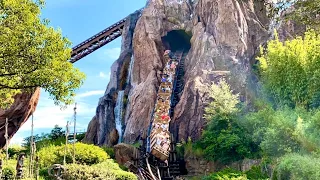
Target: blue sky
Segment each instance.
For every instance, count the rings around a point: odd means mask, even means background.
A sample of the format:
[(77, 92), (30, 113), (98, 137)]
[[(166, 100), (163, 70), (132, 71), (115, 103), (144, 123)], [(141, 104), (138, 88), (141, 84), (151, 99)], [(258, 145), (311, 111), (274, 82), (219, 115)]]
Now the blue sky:
[[(61, 28), (63, 35), (69, 39), (73, 43), (72, 47), (76, 45), (104, 29), (138, 9), (142, 8), (145, 4), (146, 0), (84, 0), (47, 0), (41, 16), (50, 20), (50, 26), (57, 28)], [(78, 105), (77, 114), (77, 131), (84, 131), (87, 127), (88, 123), (95, 114), (95, 112), (99, 98), (103, 95), (110, 78), (110, 70), (112, 63), (119, 57), (121, 42), (121, 38), (119, 38), (108, 44), (77, 62), (73, 64), (88, 76), (84, 84), (78, 91), (76, 99)], [(34, 128), (35, 134), (47, 133), (57, 124), (60, 126), (65, 127), (66, 122), (73, 120), (73, 105), (62, 111), (56, 106), (54, 106), (53, 101), (48, 98), (49, 96), (46, 92), (41, 91), (40, 99), (34, 117)], [(30, 118), (21, 128), (12, 139), (11, 144), (16, 144), (21, 143), (24, 137), (30, 136), (31, 124)]]

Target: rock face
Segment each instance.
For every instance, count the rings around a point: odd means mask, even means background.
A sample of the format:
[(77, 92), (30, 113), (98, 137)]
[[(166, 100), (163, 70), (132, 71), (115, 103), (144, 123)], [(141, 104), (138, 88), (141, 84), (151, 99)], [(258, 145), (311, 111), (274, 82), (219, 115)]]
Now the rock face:
[(133, 40), (135, 61), (133, 67), (132, 88), (130, 92), (130, 105), (128, 108), (128, 116), (126, 120), (126, 127), (124, 136), (125, 142), (130, 143), (136, 141), (142, 128), (145, 132), (148, 127), (156, 96), (156, 92), (159, 82), (159, 71), (164, 67), (162, 56), (164, 48), (162, 38), (174, 30), (183, 30), (187, 33), (193, 34), (190, 41), (191, 47), (185, 60), (184, 89), (179, 102), (174, 109), (174, 115), (171, 126), (174, 130), (178, 131), (179, 139), (186, 139), (190, 136), (193, 140), (199, 137), (204, 123), (203, 116), (204, 105), (207, 100), (207, 93), (211, 84), (223, 77), (228, 77), (228, 80), (234, 90), (241, 93), (241, 100), (246, 101), (249, 97), (251, 93), (247, 90), (247, 86), (250, 76), (251, 65), (250, 62), (254, 56), (259, 45), (267, 40), (269, 36), (268, 31), (269, 22), (262, 4), (252, 0), (245, 1), (231, 0), (201, 0), (197, 1), (157, 0), (150, 0), (136, 26)]
[(130, 145), (122, 143), (121, 143), (114, 146), (115, 158), (117, 162), (118, 163), (122, 165), (123, 165), (128, 161), (132, 162), (137, 159), (137, 153), (138, 153), (137, 149)]
[[(141, 137), (146, 137), (151, 115), (155, 104), (157, 90), (160, 83), (160, 71), (165, 66), (162, 56), (165, 49), (176, 47), (180, 42), (181, 48), (185, 47), (182, 41), (178, 42), (166, 40), (170, 33), (179, 30), (186, 36), (190, 38), (190, 48), (187, 52), (184, 68), (184, 87), (180, 96), (180, 100), (174, 109), (174, 116), (172, 120), (171, 129), (177, 133), (180, 140), (189, 138), (196, 139), (200, 136), (204, 123), (203, 115), (209, 89), (212, 83), (217, 82), (220, 78), (225, 77), (235, 92), (239, 92), (241, 100), (250, 103), (250, 99), (256, 95), (256, 81), (251, 72), (252, 65), (255, 61), (255, 56), (259, 49), (259, 45), (264, 44), (271, 37), (272, 27), (266, 11), (262, 2), (250, 0), (149, 0), (138, 21), (138, 15), (133, 15), (127, 23), (123, 36), (122, 49), (120, 57), (112, 66), (111, 79), (105, 94), (100, 100), (97, 111), (95, 123), (90, 123), (89, 129), (95, 126), (96, 132), (90, 131), (87, 136), (88, 142), (100, 145), (110, 145), (110, 134), (115, 129), (114, 108), (118, 91), (125, 90), (125, 106), (123, 127), (124, 131), (123, 138), (125, 143), (134, 143)], [(286, 37), (289, 32), (294, 32), (294, 25), (289, 25), (280, 32)], [(132, 55), (130, 66), (129, 60)], [(132, 73), (128, 73), (132, 69)], [(93, 137), (97, 137), (95, 141)]]
[(5, 110), (0, 109), (0, 146), (1, 148), (5, 146), (6, 142), (4, 137), (5, 133), (5, 126), (6, 118), (8, 118), (8, 135), (11, 140), (13, 136), (19, 129), (28, 119), (35, 110), (39, 99), (40, 93), (40, 88), (37, 88), (33, 94), (27, 93), (25, 93), (19, 94), (15, 96), (15, 100), (13, 104), (9, 109)]
[(124, 28), (122, 36), (122, 41), (121, 54), (118, 60), (114, 62), (111, 68), (111, 77), (104, 96), (100, 98), (96, 112), (95, 116), (89, 124), (88, 127), (88, 131), (83, 141), (87, 143), (91, 143), (103, 146), (104, 145), (111, 146), (117, 139), (115, 141), (115, 134), (116, 129), (114, 109), (116, 104), (117, 95), (119, 90), (126, 90), (126, 99), (128, 94), (129, 84), (127, 81), (131, 59), (133, 53), (132, 44), (132, 39), (135, 26), (140, 13), (136, 12), (129, 16)]

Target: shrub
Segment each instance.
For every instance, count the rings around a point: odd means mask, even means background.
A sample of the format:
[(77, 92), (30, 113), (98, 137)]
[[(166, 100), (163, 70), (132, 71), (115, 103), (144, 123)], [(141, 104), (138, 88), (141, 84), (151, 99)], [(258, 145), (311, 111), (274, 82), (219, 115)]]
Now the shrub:
[(214, 161), (217, 160), (221, 162), (226, 164), (231, 162), (240, 160), (246, 158), (252, 158), (258, 155), (259, 149), (257, 145), (252, 141), (251, 136), (243, 127), (239, 126), (237, 122), (236, 116), (232, 115), (226, 116), (220, 116), (220, 115), (213, 118), (204, 132), (201, 138), (196, 144), (197, 147), (201, 147), (203, 149), (204, 157), (208, 160)]
[(137, 177), (132, 173), (123, 171), (114, 161), (110, 159), (106, 161), (101, 163), (90, 166), (86, 165), (74, 164), (68, 164), (66, 167), (67, 169), (64, 175), (64, 178), (70, 180), (77, 180), (98, 179), (102, 179), (100, 180), (106, 179), (127, 180), (137, 180)]
[(17, 145), (15, 145), (10, 147), (9, 146), (8, 151), (9, 157), (16, 157), (21, 153), (23, 152), (26, 153), (26, 149), (21, 146)]
[[(104, 161), (109, 158), (110, 158), (106, 152), (101, 148), (97, 146), (80, 143), (76, 143), (75, 146), (76, 151), (75, 156), (76, 163), (90, 165), (99, 163)], [(38, 154), (40, 158), (40, 167), (44, 168), (56, 163), (62, 164), (63, 162), (64, 155), (65, 149), (65, 145), (61, 146), (56, 146), (50, 145), (52, 146), (45, 147), (41, 149), (38, 153)], [(67, 147), (66, 163), (72, 163), (73, 145), (69, 144)]]
[(57, 153), (59, 149), (59, 146), (55, 146), (51, 145), (50, 146), (44, 147), (37, 153), (39, 157), (39, 164), (41, 168), (43, 168), (48, 167), (56, 163), (61, 163), (58, 158)]
[(311, 155), (310, 155), (288, 154), (281, 158), (279, 163), (275, 169), (275, 174), (273, 179), (277, 179), (279, 180), (283, 179), (302, 180), (315, 180), (320, 179), (320, 159), (319, 157), (315, 157)]
[(227, 163), (243, 159), (247, 157), (250, 158), (259, 150), (258, 146), (254, 144), (249, 133), (244, 128), (240, 126), (238, 119), (238, 115), (239, 111), (238, 105), (240, 105), (239, 94), (234, 94), (225, 80), (220, 80), (218, 84), (213, 84), (209, 96), (214, 100), (208, 104), (208, 105), (205, 109), (205, 114), (204, 116), (208, 122), (206, 128), (203, 133), (201, 139), (196, 143), (196, 147), (203, 149), (203, 153), (204, 157), (208, 160), (218, 160), (223, 163)]
[(202, 180), (247, 180), (247, 179), (246, 175), (241, 172), (242, 171), (235, 170), (231, 168), (226, 168), (221, 171), (213, 173), (208, 176), (202, 178)]
[(262, 171), (260, 166), (252, 166), (250, 170), (249, 170), (244, 173), (248, 176), (246, 177), (251, 180), (252, 178), (252, 180), (267, 179), (268, 177), (268, 175)]
[(2, 171), (2, 179), (11, 180), (13, 180), (15, 178), (16, 172), (15, 168), (9, 166), (5, 167)]
[(263, 49), (261, 47), (261, 57), (258, 58), (260, 65), (261, 78), (264, 83), (264, 85), (270, 94), (272, 94), (278, 104), (289, 105), (290, 107), (301, 106), (308, 108), (313, 106), (318, 107), (319, 98), (320, 72), (319, 70), (320, 66), (319, 62), (320, 58), (319, 54), (320, 50), (320, 35), (318, 35), (313, 31), (309, 31), (305, 33), (304, 37), (298, 37), (292, 40), (288, 40), (284, 43), (279, 40), (277, 34), (275, 40), (269, 41), (265, 53), (262, 53)]
[(193, 144), (191, 138), (189, 137), (186, 143), (183, 144), (183, 148), (184, 156), (187, 157), (194, 156), (200, 158), (202, 158), (204, 153), (204, 152), (201, 147), (200, 147), (195, 144)]
[(51, 179), (49, 176), (48, 172), (48, 168), (43, 168), (39, 170), (39, 176), (44, 178), (45, 179)]
[(115, 157), (115, 153), (113, 148), (107, 147), (102, 147), (102, 148), (110, 157), (110, 158), (114, 159)]
[(205, 109), (205, 113), (204, 118), (205, 116), (206, 120), (210, 121), (218, 114), (223, 115), (227, 115), (238, 112), (238, 108), (236, 107), (239, 103), (239, 94), (233, 94), (233, 92), (230, 88), (230, 87), (224, 79), (221, 79), (218, 84), (212, 84), (211, 89), (210, 93), (209, 91), (209, 96), (214, 99), (208, 105)]
[(301, 152), (316, 152), (320, 150), (320, 146), (319, 135), (320, 127), (319, 123), (320, 111), (311, 112), (301, 109), (297, 109), (283, 108), (278, 110), (274, 110), (271, 108), (266, 108), (257, 112), (248, 113), (244, 119), (243, 123), (246, 127), (251, 135), (255, 143), (259, 144), (264, 154), (270, 157), (280, 157), (288, 153)]

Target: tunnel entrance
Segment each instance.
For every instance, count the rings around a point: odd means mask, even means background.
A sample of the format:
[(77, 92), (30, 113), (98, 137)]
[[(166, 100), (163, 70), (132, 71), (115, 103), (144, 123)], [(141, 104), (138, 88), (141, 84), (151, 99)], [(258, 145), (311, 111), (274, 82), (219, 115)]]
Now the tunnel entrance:
[(187, 32), (183, 30), (174, 30), (169, 32), (168, 32), (166, 36), (162, 37), (162, 42), (164, 46), (165, 49), (169, 49), (174, 52), (175, 51), (183, 49), (188, 52), (191, 47), (191, 45), (190, 40), (192, 36), (191, 32)]

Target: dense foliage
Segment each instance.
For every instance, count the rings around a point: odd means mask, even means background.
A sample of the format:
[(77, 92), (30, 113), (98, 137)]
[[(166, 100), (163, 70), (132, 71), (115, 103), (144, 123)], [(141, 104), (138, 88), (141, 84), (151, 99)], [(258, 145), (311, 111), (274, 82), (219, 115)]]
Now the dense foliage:
[(67, 61), (70, 57), (71, 51), (69, 47), (71, 43), (66, 38), (62, 37), (60, 30), (56, 30), (48, 26), (48, 20), (40, 20), (40, 9), (42, 5), (42, 1), (23, 0), (2, 0), (0, 3), (0, 107), (5, 108), (9, 106), (13, 101), (13, 96), (22, 91), (31, 91), (36, 87), (40, 87), (47, 91), (56, 104), (70, 104), (73, 99), (75, 89), (79, 87), (83, 82), (85, 75), (75, 68), (71, 63)]
[[(55, 126), (51, 131), (50, 133), (42, 134), (41, 135), (37, 134), (33, 136), (33, 142), (36, 142), (36, 147), (38, 151), (42, 148), (45, 147), (47, 147), (51, 145), (59, 146), (66, 143), (65, 131), (61, 130), (63, 129), (57, 125), (55, 125)], [(30, 144), (31, 136), (24, 138), (23, 144), (22, 145), (27, 151), (28, 153), (30, 150)], [(81, 133), (76, 135), (76, 141), (79, 142), (83, 139), (85, 134), (83, 133)]]
[(227, 116), (238, 111), (238, 107), (237, 109), (236, 105), (239, 104), (239, 94), (233, 94), (231, 89), (230, 88), (230, 87), (225, 80), (221, 79), (218, 84), (212, 84), (211, 89), (209, 92), (209, 96), (213, 98), (213, 101), (210, 102), (205, 109), (205, 113), (204, 117), (210, 122), (217, 115), (225, 115)]
[(279, 160), (279, 163), (275, 170), (275, 174), (273, 179), (279, 179), (277, 180), (286, 179), (291, 179), (296, 180), (301, 179), (306, 179), (315, 180), (320, 179), (320, 158), (310, 155), (288, 154)]
[[(320, 1), (318, 0), (279, 0), (278, 5), (276, 11), (282, 9), (282, 10), (286, 10), (285, 18), (288, 20), (294, 20), (300, 24), (308, 26), (309, 28), (318, 29), (320, 28), (320, 20), (317, 16), (319, 15), (320, 11), (319, 12), (320, 6)], [(293, 5), (294, 9), (294, 10), (288, 5)]]
[[(97, 146), (84, 144), (82, 143), (76, 143), (75, 146), (75, 152), (76, 150), (75, 157), (76, 163), (90, 165), (100, 163), (110, 158), (109, 156), (104, 150)], [(65, 145), (58, 146), (54, 146), (53, 145), (42, 148), (38, 153), (39, 158), (40, 156), (40, 166), (41, 168), (51, 166), (51, 165), (56, 163), (61, 164), (63, 164), (63, 161), (65, 149)], [(72, 163), (73, 146), (72, 144), (68, 144), (67, 146), (66, 163)]]
[(229, 87), (224, 81), (220, 81), (218, 85), (214, 85), (209, 96), (214, 100), (205, 108), (207, 124), (200, 140), (193, 146), (203, 148), (204, 157), (209, 160), (219, 161), (229, 164), (247, 158), (259, 158), (263, 160), (261, 166), (253, 167), (247, 172), (234, 171), (229, 169), (213, 174), (204, 178), (211, 179), (265, 179), (273, 174), (272, 180), (293, 179), (319, 179), (320, 131), (320, 93), (319, 89), (320, 85), (320, 36), (310, 29), (304, 36), (282, 42), (276, 37), (269, 42), (267, 48), (261, 51), (260, 61), (258, 74), (263, 83), (262, 88), (267, 95), (250, 103), (250, 109), (240, 105), (237, 95), (233, 94)]
[(239, 104), (238, 95), (234, 95), (225, 80), (220, 80), (219, 84), (212, 84), (211, 97), (215, 99), (210, 103), (208, 105), (205, 110), (206, 114), (206, 118), (208, 123), (206, 129), (205, 129), (199, 142), (197, 142), (196, 147), (199, 147), (203, 149), (203, 153), (205, 158), (209, 160), (218, 160), (223, 163), (227, 163), (243, 159), (246, 157), (251, 157), (255, 154), (253, 153), (258, 151), (258, 147), (252, 142), (251, 138), (248, 133), (248, 131), (240, 126), (237, 119), (237, 115), (236, 113), (240, 110), (236, 107)]
[(284, 43), (279, 41), (276, 35), (276, 40), (269, 41), (266, 51), (262, 56), (258, 58), (260, 62), (260, 73), (265, 87), (275, 100), (277, 104), (288, 105), (291, 107), (302, 106), (307, 108), (312, 107), (318, 107), (320, 104), (320, 92), (318, 88), (320, 85), (320, 43), (320, 36), (316, 35), (314, 31), (305, 32), (305, 37), (298, 37), (292, 40), (288, 40)]
[(132, 173), (123, 171), (117, 164), (112, 161), (114, 160), (107, 160), (107, 161), (97, 164), (90, 166), (86, 165), (72, 164), (67, 165), (67, 170), (64, 176), (65, 179), (72, 180), (79, 180), (98, 179), (105, 179), (126, 180), (137, 180), (137, 177)]
[(261, 167), (257, 166), (253, 166), (251, 169), (245, 172), (241, 172), (241, 171), (230, 168), (226, 168), (222, 170), (211, 174), (202, 178), (202, 180), (249, 180), (263, 180), (268, 179), (268, 176), (264, 173), (262, 171)]

